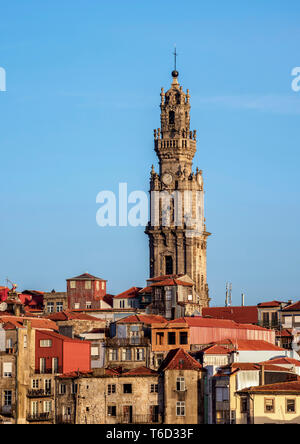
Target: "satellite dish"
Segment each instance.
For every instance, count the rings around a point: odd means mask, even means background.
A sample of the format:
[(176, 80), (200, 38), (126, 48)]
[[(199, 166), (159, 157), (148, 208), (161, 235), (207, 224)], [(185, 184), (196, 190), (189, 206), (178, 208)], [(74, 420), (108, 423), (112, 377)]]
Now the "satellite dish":
[(0, 312), (2, 312), (6, 311), (8, 307), (7, 304), (8, 303), (3, 302), (1, 303), (0, 304)]

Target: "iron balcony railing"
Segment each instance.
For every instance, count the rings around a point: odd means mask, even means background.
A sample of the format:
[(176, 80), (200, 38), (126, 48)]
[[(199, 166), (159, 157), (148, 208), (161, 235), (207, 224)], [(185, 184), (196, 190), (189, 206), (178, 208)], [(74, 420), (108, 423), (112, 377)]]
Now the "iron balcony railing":
[(60, 366), (58, 366), (58, 367), (54, 369), (50, 368), (46, 369), (35, 369), (35, 374), (62, 374), (63, 372), (63, 368)]
[(53, 396), (53, 390), (51, 389), (31, 389), (27, 391), (27, 395), (29, 398), (42, 397), (49, 397)]
[(116, 417), (116, 423), (121, 424), (158, 424), (162, 423), (161, 415), (157, 414), (151, 415), (152, 414), (148, 415), (134, 415), (130, 416), (128, 415), (120, 416)]
[(73, 415), (60, 415), (56, 416), (56, 424), (75, 424), (75, 416)]
[(4, 416), (13, 416), (15, 411), (15, 404), (10, 404), (12, 405), (4, 405), (0, 406), (0, 414)]
[(30, 422), (38, 422), (47, 421), (51, 421), (53, 420), (53, 416), (51, 412), (44, 412), (42, 413), (35, 413), (27, 414), (27, 421)]
[(137, 346), (147, 346), (151, 343), (149, 338), (141, 337), (132, 337), (130, 338), (107, 338), (106, 341), (106, 346), (109, 347), (118, 347)]

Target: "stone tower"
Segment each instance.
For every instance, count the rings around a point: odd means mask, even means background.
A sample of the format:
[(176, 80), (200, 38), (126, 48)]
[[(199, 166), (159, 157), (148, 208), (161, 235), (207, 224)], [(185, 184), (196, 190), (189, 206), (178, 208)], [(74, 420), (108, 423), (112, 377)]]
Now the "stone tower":
[(154, 130), (154, 139), (155, 148), (159, 161), (159, 174), (152, 168), (150, 182), (151, 208), (151, 219), (145, 231), (149, 237), (150, 259), (150, 278), (166, 275), (187, 275), (194, 281), (197, 298), (197, 303), (202, 307), (207, 307), (209, 303), (206, 266), (206, 257), (207, 237), (211, 234), (206, 231), (204, 215), (203, 182), (202, 171), (193, 172), (193, 159), (196, 152), (196, 131), (190, 131), (190, 97), (189, 90), (185, 93), (178, 82), (178, 73), (175, 69), (172, 73), (173, 81), (171, 87), (166, 93), (162, 87), (161, 94), (161, 128)]

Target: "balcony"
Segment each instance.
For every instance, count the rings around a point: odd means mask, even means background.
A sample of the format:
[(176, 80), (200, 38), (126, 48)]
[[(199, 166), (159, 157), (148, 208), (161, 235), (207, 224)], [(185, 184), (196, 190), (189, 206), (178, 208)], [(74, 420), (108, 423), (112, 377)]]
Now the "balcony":
[(161, 424), (162, 422), (161, 415), (133, 415), (132, 417), (128, 416), (124, 415), (126, 416), (120, 416), (116, 417), (116, 423), (121, 424)]
[(60, 366), (55, 369), (50, 368), (48, 369), (35, 369), (35, 374), (54, 374), (52, 375), (58, 374), (62, 374), (63, 372), (63, 368)]
[(52, 413), (48, 412), (40, 413), (28, 414), (27, 417), (27, 421), (30, 422), (40, 422), (51, 421), (53, 420), (53, 416)]
[(14, 415), (15, 409), (15, 405), (2, 405), (4, 406), (0, 406), (0, 413), (2, 416), (6, 416), (10, 417)]
[(138, 346), (147, 346), (151, 343), (149, 338), (139, 337), (133, 337), (131, 338), (108, 338), (106, 341), (106, 346), (109, 347), (119, 347)]
[(53, 396), (53, 392), (50, 388), (49, 390), (45, 389), (32, 389), (27, 391), (27, 397), (32, 398), (47, 397), (51, 397)]
[(56, 424), (63, 424), (61, 425), (68, 424), (75, 424), (75, 416), (73, 415), (58, 415), (56, 418)]

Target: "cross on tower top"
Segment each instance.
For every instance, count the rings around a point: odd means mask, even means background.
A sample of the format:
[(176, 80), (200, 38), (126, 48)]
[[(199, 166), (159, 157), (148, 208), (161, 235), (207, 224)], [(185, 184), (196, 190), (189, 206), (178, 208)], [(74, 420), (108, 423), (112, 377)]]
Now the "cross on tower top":
[(176, 45), (175, 44), (175, 49), (173, 54), (174, 56), (174, 71), (172, 72), (172, 76), (175, 78), (177, 78), (179, 74), (177, 70), (177, 60), (178, 54), (176, 49)]

